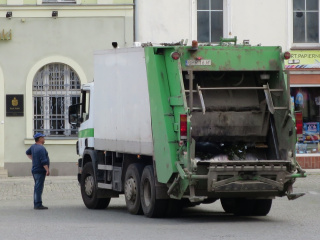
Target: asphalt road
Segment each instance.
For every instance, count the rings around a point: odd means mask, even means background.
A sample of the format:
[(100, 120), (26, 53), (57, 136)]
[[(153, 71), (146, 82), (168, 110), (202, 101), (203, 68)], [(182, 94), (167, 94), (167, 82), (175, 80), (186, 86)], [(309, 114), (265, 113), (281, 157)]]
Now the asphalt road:
[(170, 219), (150, 219), (143, 216), (135, 216), (127, 213), (123, 196), (118, 199), (112, 199), (108, 208), (104, 210), (89, 210), (83, 205), (78, 184), (74, 177), (51, 177), (47, 178), (43, 197), (44, 203), (50, 209), (39, 211), (33, 210), (32, 203), (32, 194), (33, 182), (32, 178), (16, 178), (0, 179), (0, 240), (43, 240), (51, 239), (78, 240), (84, 239), (105, 240), (118, 240), (123, 239), (138, 240), (151, 239), (158, 240), (180, 239), (186, 240), (190, 239), (231, 240), (260, 240), (281, 239), (300, 240), (304, 239), (313, 240), (320, 240), (320, 172), (311, 173), (306, 179), (298, 179), (295, 185), (294, 191), (308, 193), (303, 197), (290, 202), (287, 198), (278, 198), (273, 201), (273, 206), (268, 216), (264, 217), (237, 217), (224, 213), (219, 201), (212, 204), (199, 206), (186, 209), (180, 218)]

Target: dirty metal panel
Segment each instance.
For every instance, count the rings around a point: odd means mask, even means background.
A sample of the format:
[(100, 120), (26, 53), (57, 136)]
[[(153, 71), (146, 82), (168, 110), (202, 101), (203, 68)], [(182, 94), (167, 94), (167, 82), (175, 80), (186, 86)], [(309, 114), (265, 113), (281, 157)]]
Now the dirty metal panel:
[(263, 47), (259, 46), (255, 47), (247, 46), (201, 46), (197, 51), (190, 51), (190, 49), (184, 48), (180, 48), (179, 51), (181, 54), (181, 62), (182, 70), (205, 71), (256, 71), (276, 71), (282, 69), (281, 47)]

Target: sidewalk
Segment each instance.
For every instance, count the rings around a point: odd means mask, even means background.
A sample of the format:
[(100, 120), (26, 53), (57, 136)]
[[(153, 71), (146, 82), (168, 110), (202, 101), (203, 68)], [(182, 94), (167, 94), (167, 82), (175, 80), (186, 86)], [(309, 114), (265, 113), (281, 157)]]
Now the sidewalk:
[[(77, 180), (75, 176), (48, 176), (45, 181), (45, 185), (43, 195), (43, 200), (50, 199), (54, 199), (58, 196), (60, 200), (61, 199), (70, 199), (81, 198), (80, 188)], [(33, 177), (30, 176), (26, 177), (12, 177), (4, 178), (0, 179), (0, 200), (18, 200), (24, 199), (32, 201), (33, 197), (33, 192), (34, 182)]]
[[(48, 176), (45, 181), (45, 185), (43, 195), (43, 200), (50, 199), (81, 199), (80, 187), (76, 176)], [(0, 200), (14, 200), (23, 199), (27, 200), (32, 201), (33, 197), (33, 192), (34, 182), (33, 177), (30, 176), (26, 177), (16, 177), (0, 178)], [(306, 169), (307, 177), (306, 179), (309, 183), (318, 185), (320, 178), (320, 169)], [(302, 184), (303, 181), (296, 181)], [(313, 177), (308, 178), (308, 175)]]
[(307, 175), (310, 174), (320, 174), (320, 169), (303, 169), (306, 171)]

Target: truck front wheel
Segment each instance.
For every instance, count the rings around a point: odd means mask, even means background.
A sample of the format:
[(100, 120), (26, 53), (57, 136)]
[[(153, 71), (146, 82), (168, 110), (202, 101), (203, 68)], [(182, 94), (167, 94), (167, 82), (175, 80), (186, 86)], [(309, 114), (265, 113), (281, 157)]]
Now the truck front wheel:
[(140, 198), (140, 181), (143, 169), (143, 165), (141, 164), (136, 163), (134, 164), (130, 164), (128, 168), (127, 169), (125, 176), (125, 183), (124, 190), (125, 198), (127, 209), (130, 213), (135, 215), (144, 213), (142, 211), (142, 210)]
[(98, 189), (96, 189), (96, 184), (94, 176), (93, 167), (91, 162), (87, 163), (86, 163), (84, 167), (81, 175), (81, 179), (80, 183), (81, 187), (81, 193), (83, 201), (86, 207), (90, 209), (102, 209), (106, 208), (109, 204), (110, 202), (110, 198), (99, 198), (97, 197), (97, 193)]
[(142, 208), (145, 216), (152, 218), (160, 217), (164, 217), (166, 213), (168, 203), (168, 199), (156, 199), (155, 177), (154, 176), (153, 167), (149, 165), (144, 168), (141, 178), (140, 190), (141, 202)]

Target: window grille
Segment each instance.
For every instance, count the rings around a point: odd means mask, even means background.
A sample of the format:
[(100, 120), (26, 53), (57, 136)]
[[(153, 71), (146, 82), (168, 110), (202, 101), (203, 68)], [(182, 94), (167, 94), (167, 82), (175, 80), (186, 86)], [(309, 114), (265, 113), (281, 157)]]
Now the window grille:
[(33, 123), (34, 121), (34, 132), (40, 132), (48, 136), (77, 136), (77, 129), (68, 123), (68, 107), (73, 104), (76, 104), (80, 102), (80, 81), (78, 76), (72, 68), (64, 64), (56, 63), (49, 64), (41, 68), (37, 73), (33, 81), (33, 92), (34, 114)]

